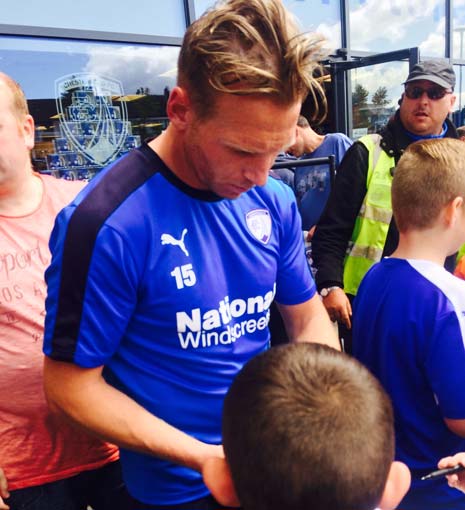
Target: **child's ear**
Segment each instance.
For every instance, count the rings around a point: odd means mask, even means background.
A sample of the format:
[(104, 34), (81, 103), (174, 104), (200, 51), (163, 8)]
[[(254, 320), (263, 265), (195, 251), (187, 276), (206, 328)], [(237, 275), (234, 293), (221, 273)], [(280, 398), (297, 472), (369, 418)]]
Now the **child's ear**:
[(407, 466), (401, 462), (394, 461), (391, 466), (381, 501), (378, 506), (383, 510), (391, 510), (395, 509), (409, 489), (411, 480), (410, 472)]
[(463, 211), (464, 201), (462, 197), (458, 196), (445, 206), (445, 215), (446, 221), (448, 225), (454, 225), (458, 218), (463, 217)]
[(234, 486), (229, 467), (225, 458), (215, 457), (211, 457), (205, 461), (202, 471), (203, 481), (217, 502), (224, 506), (231, 507), (240, 507), (240, 505)]

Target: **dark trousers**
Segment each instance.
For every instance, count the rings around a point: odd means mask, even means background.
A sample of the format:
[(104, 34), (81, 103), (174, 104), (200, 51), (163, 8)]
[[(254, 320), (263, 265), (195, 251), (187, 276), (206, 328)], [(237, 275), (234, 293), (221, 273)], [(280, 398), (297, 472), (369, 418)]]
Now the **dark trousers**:
[(98, 469), (83, 472), (70, 478), (38, 486), (10, 491), (10, 496), (5, 502), (10, 506), (10, 510), (86, 510), (89, 505), (94, 510), (131, 510), (131, 499), (125, 487), (122, 477), (120, 464), (118, 460)]
[(270, 320), (269, 324), (270, 336), (270, 345), (275, 346), (287, 343), (289, 343), (289, 338), (286, 331), (283, 319), (275, 302), (273, 301), (270, 307)]
[(132, 505), (131, 510), (234, 510), (229, 507), (225, 507), (220, 505), (212, 496), (208, 496), (203, 498), (187, 503), (176, 505), (169, 506), (151, 505), (143, 503), (138, 502), (134, 500)]
[[(345, 328), (347, 327), (341, 323), (338, 323), (339, 338), (343, 349), (345, 353), (352, 354), (353, 350), (352, 341), (352, 329)], [(348, 294), (347, 295), (353, 310), (353, 304), (355, 296)], [(352, 317), (352, 327), (353, 325), (353, 315)]]

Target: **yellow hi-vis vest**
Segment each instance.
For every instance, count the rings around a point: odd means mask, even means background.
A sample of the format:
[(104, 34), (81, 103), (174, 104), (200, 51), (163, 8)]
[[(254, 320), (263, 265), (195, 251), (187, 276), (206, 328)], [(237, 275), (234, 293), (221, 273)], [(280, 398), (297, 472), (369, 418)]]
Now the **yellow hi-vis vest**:
[(356, 296), (358, 288), (363, 277), (373, 264), (381, 260), (392, 216), (391, 193), (392, 175), (391, 170), (395, 165), (394, 157), (388, 155), (380, 146), (381, 135), (367, 135), (357, 140), (364, 144), (368, 151), (367, 192), (356, 220), (355, 225), (348, 248), (344, 264), (344, 292)]

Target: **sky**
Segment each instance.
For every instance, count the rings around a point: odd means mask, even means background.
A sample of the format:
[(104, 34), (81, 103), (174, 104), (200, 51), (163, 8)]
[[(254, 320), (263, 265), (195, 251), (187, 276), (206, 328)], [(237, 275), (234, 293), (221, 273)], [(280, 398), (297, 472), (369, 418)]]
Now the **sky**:
[(152, 35), (182, 37), (185, 29), (185, 14), (182, 0), (138, 0), (136, 5), (129, 1), (99, 0), (47, 0), (45, 9), (44, 3), (36, 0), (25, 0), (17, 2), (8, 2), (8, 8), (0, 9), (0, 23), (4, 24), (77, 29)]

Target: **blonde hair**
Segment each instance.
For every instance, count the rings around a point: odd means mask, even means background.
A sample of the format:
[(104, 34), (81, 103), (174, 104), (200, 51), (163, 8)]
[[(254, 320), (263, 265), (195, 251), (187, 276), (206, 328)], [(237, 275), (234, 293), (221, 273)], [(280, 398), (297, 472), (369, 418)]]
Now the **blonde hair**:
[(416, 229), (421, 230), (432, 226), (439, 216), (441, 210), (457, 196), (465, 197), (465, 143), (459, 140), (448, 138), (442, 139), (431, 139), (419, 141), (410, 145), (400, 159), (395, 171), (392, 186), (392, 206), (395, 219), (399, 231), (404, 232), (410, 229)]
[(29, 115), (28, 104), (24, 93), (19, 84), (9, 76), (7, 74), (0, 72), (0, 81), (3, 81), (8, 88), (12, 92), (13, 100), (11, 106), (12, 111), (17, 118), (21, 120), (23, 116)]
[(283, 6), (281, 0), (224, 0), (217, 3), (186, 30), (178, 61), (178, 84), (187, 89), (200, 116), (207, 116), (213, 108), (215, 92), (241, 95), (262, 94), (284, 103), (302, 100), (310, 93), (313, 97), (315, 105), (321, 104), (326, 111), (324, 91), (314, 75), (317, 69), (321, 71), (317, 62), (325, 56), (322, 36), (314, 34), (302, 34), (290, 14)]

